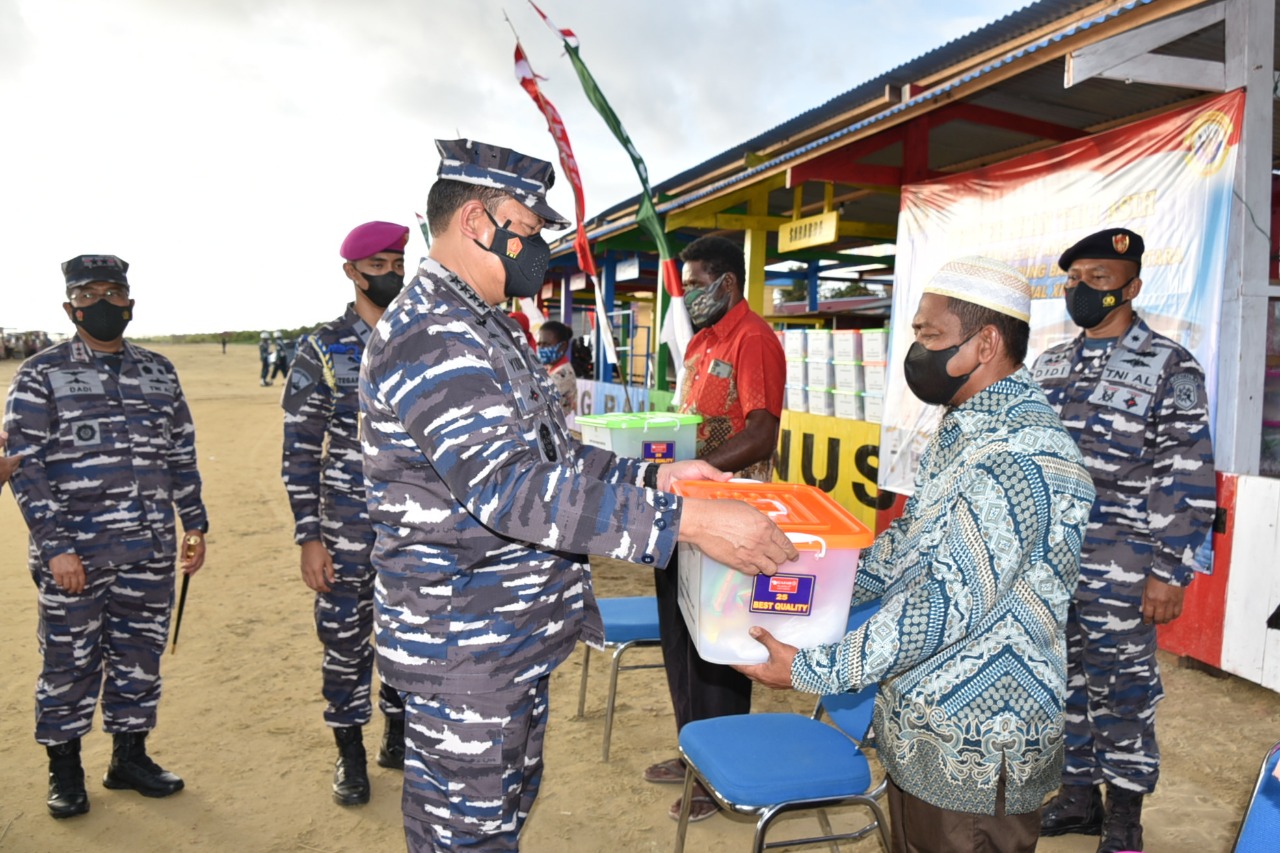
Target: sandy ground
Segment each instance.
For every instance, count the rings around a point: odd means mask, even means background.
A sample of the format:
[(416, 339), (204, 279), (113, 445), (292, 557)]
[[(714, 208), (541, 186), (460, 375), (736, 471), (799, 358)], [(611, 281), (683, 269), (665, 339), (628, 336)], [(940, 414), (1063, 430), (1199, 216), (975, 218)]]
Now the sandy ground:
[[(99, 783), (109, 757), (109, 738), (97, 730), (85, 739), (84, 752), (92, 809), (87, 816), (55, 823), (45, 812), (45, 754), (32, 738), (32, 691), (38, 668), (34, 588), (25, 569), (25, 527), (11, 498), (0, 498), (0, 698), (0, 850), (9, 851), (375, 851), (403, 850), (398, 773), (371, 766), (373, 797), (368, 806), (342, 809), (329, 800), (333, 742), (321, 719), (319, 645), (313, 634), (310, 594), (298, 576), (291, 517), (278, 475), (280, 445), (279, 387), (258, 388), (256, 349), (233, 346), (225, 357), (216, 345), (157, 346), (176, 363), (194, 412), (206, 499), (212, 520), (207, 567), (193, 580), (178, 651), (164, 660), (165, 694), (150, 750), (161, 763), (185, 776), (187, 790), (167, 800), (147, 800), (131, 792), (107, 791)], [(623, 673), (610, 763), (600, 761), (607, 668), (601, 655), (594, 655), (585, 719), (574, 719), (582, 658), (579, 651), (554, 674), (544, 785), (522, 840), (526, 852), (671, 850), (675, 827), (665, 813), (679, 789), (642, 782), (641, 769), (673, 754), (674, 726), (660, 671)], [(1164, 659), (1168, 698), (1159, 711), (1165, 769), (1159, 792), (1147, 801), (1147, 849), (1161, 853), (1229, 851), (1266, 747), (1280, 738), (1280, 696), (1236, 678), (1217, 679)], [(690, 827), (689, 851), (749, 850), (751, 825), (720, 817)], [(604, 597), (652, 593), (649, 570), (607, 562), (597, 567), (597, 589)], [(756, 710), (811, 710), (810, 698), (757, 690)], [(1039, 848), (1048, 853), (1093, 852), (1096, 840), (1074, 836), (1044, 841)], [(814, 820), (800, 816), (780, 825), (777, 838), (814, 832)], [(16, 364), (0, 361), (0, 381), (6, 389)], [(879, 843), (872, 837), (844, 849), (876, 852)], [(371, 746), (382, 729), (378, 723), (365, 739)], [(636, 661), (657, 651), (639, 650)]]

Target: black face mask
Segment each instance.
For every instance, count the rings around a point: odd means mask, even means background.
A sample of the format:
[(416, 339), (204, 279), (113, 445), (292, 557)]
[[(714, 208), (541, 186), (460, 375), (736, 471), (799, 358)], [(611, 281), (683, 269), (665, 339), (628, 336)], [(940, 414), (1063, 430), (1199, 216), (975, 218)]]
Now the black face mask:
[(73, 321), (76, 326), (82, 329), (91, 337), (100, 342), (111, 342), (121, 337), (132, 317), (132, 306), (119, 306), (100, 298), (97, 302), (82, 308), (73, 308)]
[(1094, 289), (1082, 281), (1078, 282), (1075, 287), (1065, 291), (1066, 306), (1071, 319), (1083, 329), (1093, 329), (1102, 323), (1115, 310), (1129, 301), (1122, 296), (1123, 289), (1137, 277), (1133, 277), (1119, 290), (1103, 291)]
[(934, 405), (947, 405), (969, 378), (973, 371), (960, 376), (951, 376), (946, 369), (949, 362), (967, 342), (975, 336), (976, 332), (959, 344), (942, 350), (929, 350), (917, 341), (912, 344), (904, 360), (904, 377), (911, 391), (923, 402)]
[(503, 294), (510, 298), (528, 298), (536, 296), (541, 291), (550, 257), (550, 250), (540, 233), (529, 236), (521, 236), (508, 229), (511, 219), (501, 226), (486, 209), (486, 214), (495, 227), (495, 233), (490, 245), (486, 247), (477, 240), (472, 239), (478, 246), (496, 255), (502, 262), (506, 277)]
[(368, 285), (365, 294), (373, 304), (380, 308), (385, 309), (404, 288), (404, 276), (393, 271), (379, 275), (372, 275), (361, 273)]

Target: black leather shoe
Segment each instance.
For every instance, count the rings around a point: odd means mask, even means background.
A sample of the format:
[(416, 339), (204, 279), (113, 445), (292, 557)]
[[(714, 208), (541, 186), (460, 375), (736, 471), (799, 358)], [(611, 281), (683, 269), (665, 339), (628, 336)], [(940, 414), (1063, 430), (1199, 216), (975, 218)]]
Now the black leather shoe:
[(130, 732), (114, 734), (111, 762), (103, 780), (104, 787), (121, 790), (126, 789), (136, 791), (145, 797), (160, 798), (169, 796), (183, 789), (185, 784), (181, 778), (157, 765), (146, 753), (145, 744), (147, 732)]
[(1101, 793), (1098, 786), (1063, 785), (1059, 792), (1044, 808), (1042, 813), (1041, 836), (1056, 836), (1071, 833), (1090, 835), (1101, 835), (1104, 821), (1104, 811)]
[(57, 820), (88, 813), (89, 805), (80, 756), (80, 738), (68, 742), (46, 747), (49, 760), (49, 779), (47, 805), (51, 816)]
[(404, 718), (386, 717), (384, 732), (380, 749), (377, 758), (377, 763), (380, 767), (403, 770), (405, 753), (404, 744)]
[(1143, 851), (1143, 833), (1141, 823), (1141, 814), (1144, 795), (1139, 793), (1127, 791), (1108, 784), (1107, 808), (1102, 838), (1097, 849), (1097, 853), (1121, 853), (1121, 851)]
[(356, 726), (334, 728), (334, 733), (338, 748), (338, 757), (335, 764), (333, 787), (333, 798), (336, 803), (343, 806), (366, 804), (370, 797), (370, 788), (367, 772), (367, 756), (363, 745), (361, 727)]

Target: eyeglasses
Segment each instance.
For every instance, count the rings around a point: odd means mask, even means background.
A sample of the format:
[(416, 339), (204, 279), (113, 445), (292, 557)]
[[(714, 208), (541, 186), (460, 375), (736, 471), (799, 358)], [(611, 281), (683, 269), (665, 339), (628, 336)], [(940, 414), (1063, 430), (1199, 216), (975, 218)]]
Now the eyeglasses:
[(112, 286), (100, 289), (93, 289), (86, 287), (75, 288), (71, 291), (68, 298), (72, 305), (79, 307), (86, 307), (104, 299), (113, 304), (122, 306), (128, 304), (130, 298), (128, 289), (120, 286)]

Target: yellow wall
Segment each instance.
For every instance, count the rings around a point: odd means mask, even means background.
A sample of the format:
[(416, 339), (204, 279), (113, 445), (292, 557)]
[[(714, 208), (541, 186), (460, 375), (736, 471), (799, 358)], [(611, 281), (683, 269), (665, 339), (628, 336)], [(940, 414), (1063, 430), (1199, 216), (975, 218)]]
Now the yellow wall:
[[(876, 511), (879, 494), (876, 485), (879, 457), (880, 424), (783, 410), (779, 440), (779, 464), (775, 472), (775, 481), (801, 483), (821, 487), (872, 531), (876, 529)], [(808, 463), (804, 459), (806, 447), (810, 447)]]

